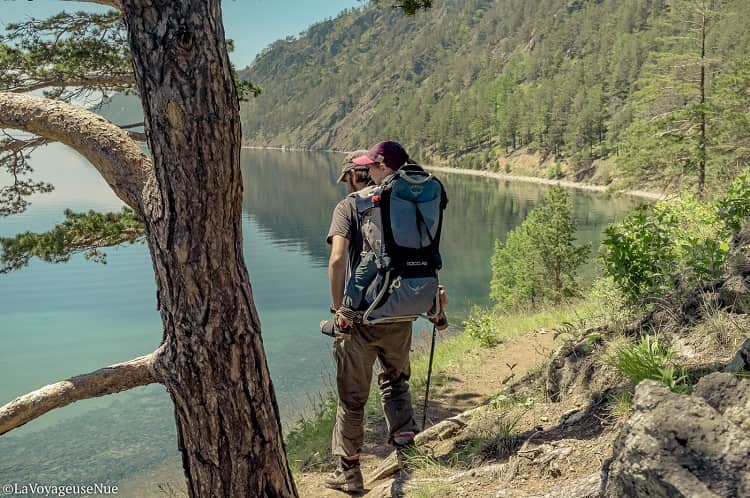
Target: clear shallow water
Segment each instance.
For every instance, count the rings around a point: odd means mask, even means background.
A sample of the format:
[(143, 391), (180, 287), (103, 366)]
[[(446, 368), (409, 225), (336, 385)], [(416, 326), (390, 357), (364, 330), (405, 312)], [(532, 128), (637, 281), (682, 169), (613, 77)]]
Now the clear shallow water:
[[(293, 422), (319, 390), (328, 388), (331, 368), (330, 342), (316, 330), (319, 320), (326, 317), (329, 301), (326, 271), (328, 248), (324, 239), (333, 206), (344, 194), (344, 186), (334, 184), (341, 156), (332, 154), (245, 150), (242, 157), (245, 192), (243, 204), (245, 253), (262, 326), (270, 368), (285, 423)], [(0, 405), (42, 385), (151, 352), (161, 338), (161, 323), (155, 308), (155, 283), (146, 246), (134, 245), (108, 250), (108, 265), (98, 265), (76, 257), (69, 263), (56, 265), (34, 262), (28, 268), (0, 278)], [(169, 398), (160, 386), (148, 386), (117, 395), (81, 402), (51, 413), (0, 439), (0, 482), (132, 482), (160, 465), (177, 466), (176, 437)], [(450, 316), (455, 323), (474, 304), (486, 304), (489, 285), (489, 260), (495, 239), (520, 223), (531, 208), (539, 202), (547, 187), (457, 175), (443, 174), (450, 200), (445, 222), (442, 250), (446, 267), (440, 278), (448, 286), (451, 299)], [(28, 213), (0, 220), (0, 237), (23, 231), (45, 229), (62, 220), (64, 208), (117, 210), (121, 204), (98, 175), (80, 156), (54, 144), (36, 153), (34, 158), (38, 176), (57, 185), (55, 193), (37, 198)], [(573, 192), (576, 215), (580, 223), (579, 239), (598, 243), (603, 228), (634, 204), (631, 200), (602, 198), (586, 192)]]

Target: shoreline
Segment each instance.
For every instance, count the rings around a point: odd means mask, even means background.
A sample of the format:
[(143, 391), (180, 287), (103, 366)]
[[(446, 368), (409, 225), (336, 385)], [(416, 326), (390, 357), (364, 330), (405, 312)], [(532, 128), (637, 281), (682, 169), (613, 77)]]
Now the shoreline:
[[(484, 170), (478, 170), (440, 166), (423, 165), (427, 169), (444, 173), (483, 177), (512, 182), (520, 182), (552, 186), (559, 185), (568, 188), (603, 193), (613, 195), (619, 194), (656, 201), (666, 199), (666, 195), (662, 193), (639, 190), (631, 190), (619, 192), (611, 192), (607, 186), (589, 184), (565, 180), (559, 180), (530, 176), (514, 175)], [(322, 152), (347, 153), (345, 151), (330, 149), (312, 149), (284, 147), (256, 146), (242, 145), (242, 149), (287, 151), (294, 152)]]
[(631, 190), (619, 192), (610, 192), (607, 186), (589, 184), (564, 180), (557, 180), (538, 177), (506, 174), (483, 170), (476, 170), (438, 166), (426, 166), (427, 169), (441, 172), (483, 177), (515, 182), (522, 182), (554, 186), (557, 185), (568, 188), (597, 192), (613, 195), (620, 194), (652, 200), (662, 200), (666, 198), (666, 194), (639, 190)]

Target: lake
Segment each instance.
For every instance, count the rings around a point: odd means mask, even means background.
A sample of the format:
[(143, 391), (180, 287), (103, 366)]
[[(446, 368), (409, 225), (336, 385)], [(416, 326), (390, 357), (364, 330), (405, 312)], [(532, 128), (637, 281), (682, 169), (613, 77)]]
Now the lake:
[[(318, 393), (332, 387), (330, 339), (320, 334), (317, 323), (328, 316), (327, 249), (325, 238), (333, 207), (345, 193), (344, 185), (336, 184), (341, 154), (242, 150), (244, 184), (243, 221), (245, 255), (260, 319), (270, 368), (285, 426), (289, 426), (316, 401)], [(136, 244), (107, 250), (107, 265), (92, 263), (77, 255), (69, 263), (53, 265), (35, 261), (27, 268), (0, 277), (0, 405), (42, 385), (151, 352), (163, 336), (156, 306), (154, 277), (146, 245)], [(178, 469), (179, 461), (171, 403), (161, 386), (146, 386), (124, 393), (78, 403), (50, 413), (0, 438), (0, 485), (9, 482), (70, 483), (108, 482), (121, 485), (121, 496), (128, 495), (127, 485), (144, 486), (138, 493), (159, 494), (160, 474), (154, 469)], [(488, 305), (490, 261), (494, 240), (519, 224), (549, 188), (544, 186), (441, 173), (449, 198), (441, 245), (445, 269), (440, 274), (450, 294), (449, 318), (457, 324), (473, 304)], [(25, 230), (46, 230), (63, 219), (63, 210), (119, 210), (121, 204), (98, 174), (83, 158), (59, 145), (51, 145), (33, 154), (36, 176), (57, 186), (53, 193), (35, 198), (32, 207), (22, 215), (0, 219), (0, 236), (9, 236)], [(604, 227), (637, 203), (631, 199), (606, 197), (582, 191), (571, 191), (581, 241), (591, 241), (597, 247)], [(428, 327), (418, 322), (415, 326), (415, 334)]]

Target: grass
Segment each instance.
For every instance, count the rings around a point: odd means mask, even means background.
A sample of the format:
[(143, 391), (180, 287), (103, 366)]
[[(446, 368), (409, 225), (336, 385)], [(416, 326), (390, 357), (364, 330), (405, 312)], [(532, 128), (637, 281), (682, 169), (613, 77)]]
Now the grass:
[(716, 302), (704, 296), (703, 299), (703, 318), (701, 322), (695, 326), (695, 329), (706, 341), (705, 347), (712, 350), (717, 348), (721, 351), (728, 352), (732, 352), (737, 349), (744, 338), (749, 325), (746, 317), (741, 317), (736, 314), (731, 313), (720, 308)]
[(430, 472), (434, 472), (440, 469), (440, 463), (434, 455), (422, 448), (416, 446), (406, 451), (405, 460), (408, 467), (412, 469)]
[(501, 393), (494, 397), (489, 403), (495, 410), (507, 410), (518, 407), (526, 408), (530, 408), (534, 405), (535, 401), (533, 398), (522, 397), (514, 395), (507, 395)]
[(449, 498), (451, 495), (451, 489), (446, 485), (438, 483), (420, 483), (416, 486), (407, 488), (405, 496), (408, 498)]
[(633, 393), (630, 391), (622, 391), (614, 400), (609, 409), (610, 416), (616, 419), (621, 419), (626, 418), (632, 413), (633, 397)]
[(519, 437), (516, 427), (523, 413), (513, 416), (503, 415), (496, 418), (491, 427), (482, 430), (478, 430), (476, 435), (459, 443), (446, 462), (448, 466), (460, 468), (471, 467), (488, 460), (500, 460), (510, 455), (518, 443)]
[(642, 337), (639, 342), (626, 345), (615, 350), (607, 360), (625, 377), (635, 384), (647, 379), (658, 380), (675, 392), (686, 392), (688, 388), (683, 369), (673, 362), (674, 352), (663, 342), (658, 337), (646, 335)]
[(286, 447), (289, 463), (293, 472), (299, 472), (311, 470), (330, 470), (331, 453), (330, 448), (330, 442), (336, 416), (336, 401), (334, 397), (323, 397), (319, 405), (311, 415), (301, 417), (295, 426), (286, 436)]

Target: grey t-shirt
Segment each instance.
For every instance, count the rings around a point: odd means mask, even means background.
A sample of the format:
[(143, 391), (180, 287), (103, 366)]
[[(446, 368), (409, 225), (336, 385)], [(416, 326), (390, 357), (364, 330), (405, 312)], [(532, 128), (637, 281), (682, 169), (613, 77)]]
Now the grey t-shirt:
[(326, 241), (331, 245), (333, 236), (338, 235), (346, 238), (349, 242), (348, 257), (349, 255), (347, 279), (353, 269), (359, 263), (359, 259), (362, 251), (362, 239), (356, 207), (356, 202), (353, 196), (347, 196), (338, 203), (333, 211), (332, 218)]

